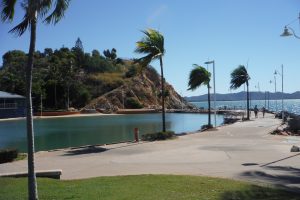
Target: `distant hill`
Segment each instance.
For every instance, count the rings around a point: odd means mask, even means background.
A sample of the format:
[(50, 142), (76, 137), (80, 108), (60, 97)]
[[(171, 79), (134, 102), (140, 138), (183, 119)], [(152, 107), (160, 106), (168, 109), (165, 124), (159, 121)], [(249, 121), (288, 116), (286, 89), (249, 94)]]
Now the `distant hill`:
[[(282, 98), (282, 93), (280, 92), (273, 93), (257, 92), (250, 92), (250, 99), (255, 100), (264, 100), (269, 98), (271, 100), (278, 100)], [(245, 100), (246, 98), (246, 92), (242, 91), (244, 92), (233, 93), (225, 94), (216, 94), (216, 100), (221, 101), (232, 101)], [(205, 94), (205, 95), (186, 97), (185, 98), (186, 100), (190, 102), (201, 101), (207, 101), (207, 94)], [(300, 99), (300, 91), (296, 91), (298, 92), (290, 93), (283, 93), (284, 100), (285, 99)], [(211, 98), (213, 99), (213, 94), (211, 94)]]

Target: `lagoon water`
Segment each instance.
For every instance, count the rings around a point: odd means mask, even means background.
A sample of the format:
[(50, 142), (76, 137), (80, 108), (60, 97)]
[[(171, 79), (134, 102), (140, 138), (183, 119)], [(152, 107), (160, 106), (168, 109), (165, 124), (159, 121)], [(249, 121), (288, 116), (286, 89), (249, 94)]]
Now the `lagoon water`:
[[(156, 114), (119, 115), (90, 116), (84, 117), (53, 118), (45, 119), (34, 119), (35, 143), (36, 151), (55, 149), (60, 148), (73, 147), (85, 145), (100, 144), (105, 144), (124, 141), (133, 140), (133, 131), (135, 127), (139, 128), (140, 135), (155, 132), (161, 130), (161, 114)], [(11, 121), (0, 121), (0, 149), (7, 148), (16, 148), (22, 152), (26, 152), (26, 127), (25, 120), (15, 120)], [(203, 124), (207, 124), (207, 114), (198, 114), (166, 113), (166, 124), (167, 130), (171, 130), (177, 133), (188, 132), (199, 130)], [(217, 125), (223, 123), (223, 115), (217, 115)]]

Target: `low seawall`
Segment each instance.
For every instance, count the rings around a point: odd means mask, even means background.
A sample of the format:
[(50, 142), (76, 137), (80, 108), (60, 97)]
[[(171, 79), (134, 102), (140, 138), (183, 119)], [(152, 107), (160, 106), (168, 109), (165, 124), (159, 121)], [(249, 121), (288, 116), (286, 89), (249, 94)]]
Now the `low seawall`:
[(53, 112), (42, 112), (42, 113), (40, 112), (34, 113), (34, 116), (56, 116), (71, 115), (80, 114), (80, 112), (68, 111), (55, 111)]

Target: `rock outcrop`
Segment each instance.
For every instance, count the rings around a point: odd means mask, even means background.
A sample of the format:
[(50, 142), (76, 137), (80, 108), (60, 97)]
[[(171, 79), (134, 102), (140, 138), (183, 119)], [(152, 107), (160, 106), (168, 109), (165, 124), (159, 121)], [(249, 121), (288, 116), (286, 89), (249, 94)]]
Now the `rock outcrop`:
[[(119, 109), (149, 108), (154, 109), (161, 109), (161, 85), (160, 76), (154, 69), (148, 68), (142, 73), (144, 74), (139, 74), (125, 81), (125, 84), (91, 101), (84, 109), (95, 109), (102, 112), (108, 113), (115, 112)], [(172, 86), (166, 82), (165, 85), (165, 107), (168, 109), (191, 109), (195, 108), (176, 92)]]

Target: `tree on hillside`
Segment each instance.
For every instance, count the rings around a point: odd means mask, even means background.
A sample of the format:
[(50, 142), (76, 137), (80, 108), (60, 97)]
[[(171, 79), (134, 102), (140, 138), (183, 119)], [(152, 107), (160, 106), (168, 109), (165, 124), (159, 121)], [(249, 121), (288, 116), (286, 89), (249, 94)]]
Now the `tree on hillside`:
[(249, 101), (249, 83), (250, 77), (245, 66), (241, 65), (240, 64), (237, 68), (232, 71), (231, 76), (231, 80), (230, 85), (231, 83), (230, 89), (236, 89), (240, 87), (241, 85), (246, 84), (247, 88), (247, 120), (251, 119), (250, 118)]
[(115, 48), (112, 48), (111, 52), (109, 49), (103, 51), (104, 56), (108, 59), (113, 60), (115, 60), (117, 57), (117, 53), (116, 55), (117, 51)]
[(74, 67), (76, 67), (80, 69), (83, 67), (85, 61), (84, 50), (82, 42), (79, 37), (78, 37), (75, 43), (75, 45), (71, 50), (75, 55), (76, 59), (76, 63), (74, 63)]
[[(70, 0), (54, 0), (56, 1), (48, 0), (20, 0), (21, 6), (24, 11), (24, 16), (22, 20), (19, 24), (8, 32), (13, 33), (19, 36), (23, 35), (28, 28), (30, 31), (30, 42), (26, 72), (26, 105), (27, 110), (26, 112), (27, 126), (28, 160), (28, 191), (29, 199), (32, 200), (38, 199), (36, 176), (34, 166), (34, 136), (33, 125), (32, 102), (32, 74), (35, 48), (36, 44), (36, 35), (37, 25), (38, 19), (45, 19), (42, 21), (48, 24), (52, 23), (56, 24), (64, 16), (64, 12), (68, 7)], [(3, 22), (10, 21), (10, 22), (14, 19), (15, 7), (17, 0), (2, 0), (1, 19)], [(50, 10), (54, 4), (54, 8), (51, 12)], [(48, 16), (45, 15), (50, 12)]]
[(84, 50), (82, 42), (79, 37), (78, 37), (75, 43), (75, 48), (78, 49), (80, 49), (83, 53), (84, 51)]
[(164, 45), (164, 39), (163, 35), (159, 32), (155, 30), (151, 29), (146, 29), (148, 30), (142, 31), (145, 35), (141, 40), (136, 43), (137, 46), (135, 50), (136, 53), (145, 54), (147, 54), (145, 56), (139, 59), (138, 58), (138, 63), (140, 63), (141, 67), (144, 68), (148, 66), (152, 60), (156, 60), (157, 58), (160, 62), (161, 74), (161, 89), (162, 97), (161, 95), (162, 101), (162, 131), (164, 132), (166, 131), (165, 120), (165, 95), (164, 97), (165, 91), (164, 84), (163, 63), (162, 57), (163, 57), (165, 52)]
[(189, 86), (188, 90), (192, 90), (192, 91), (196, 89), (202, 85), (206, 85), (208, 89), (208, 113), (208, 126), (209, 128), (212, 127), (211, 122), (211, 112), (210, 93), (210, 81), (211, 73), (209, 72), (203, 67), (196, 64), (194, 64), (194, 69), (192, 69), (190, 73), (189, 78), (188, 86)]

